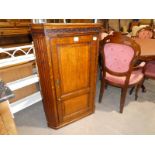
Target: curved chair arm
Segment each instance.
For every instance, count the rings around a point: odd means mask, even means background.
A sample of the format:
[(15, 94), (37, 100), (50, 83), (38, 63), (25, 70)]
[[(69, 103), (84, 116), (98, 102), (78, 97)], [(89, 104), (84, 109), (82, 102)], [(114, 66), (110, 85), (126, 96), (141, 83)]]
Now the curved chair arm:
[(133, 68), (133, 70), (144, 69), (144, 68), (146, 64), (146, 62), (141, 62), (141, 63)]

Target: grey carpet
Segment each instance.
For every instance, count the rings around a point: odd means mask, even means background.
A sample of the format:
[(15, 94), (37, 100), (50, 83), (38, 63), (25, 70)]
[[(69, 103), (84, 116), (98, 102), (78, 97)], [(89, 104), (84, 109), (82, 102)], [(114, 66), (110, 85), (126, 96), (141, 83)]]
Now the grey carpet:
[(17, 126), (18, 134), (25, 135), (53, 135), (51, 134), (64, 135), (74, 134), (81, 135), (87, 134), (94, 135), (100, 134), (104, 135), (106, 134), (110, 135), (131, 134), (135, 135), (140, 134), (155, 134), (155, 81), (151, 80), (146, 80), (145, 85), (147, 89), (146, 93), (139, 92), (139, 96), (138, 101), (134, 101), (134, 93), (131, 95), (127, 94), (126, 101), (123, 114), (119, 113), (120, 90), (121, 89), (109, 86), (105, 93), (101, 104), (98, 103), (99, 85), (99, 80), (97, 84), (96, 107), (95, 113), (82, 119), (64, 127), (60, 129), (56, 130), (47, 127), (46, 121), (42, 105), (42, 101), (15, 114), (15, 121)]

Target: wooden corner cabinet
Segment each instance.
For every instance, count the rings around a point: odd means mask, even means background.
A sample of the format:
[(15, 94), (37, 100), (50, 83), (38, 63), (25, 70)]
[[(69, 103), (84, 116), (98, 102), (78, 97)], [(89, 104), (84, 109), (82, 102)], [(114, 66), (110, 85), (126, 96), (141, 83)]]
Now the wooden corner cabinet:
[(88, 115), (93, 113), (95, 108), (95, 100), (96, 84), (98, 55), (99, 33), (101, 28), (101, 24), (86, 24), (33, 24), (31, 30), (35, 48), (36, 58), (37, 63), (39, 72), (44, 109), (49, 127), (57, 129), (72, 122), (84, 117)]

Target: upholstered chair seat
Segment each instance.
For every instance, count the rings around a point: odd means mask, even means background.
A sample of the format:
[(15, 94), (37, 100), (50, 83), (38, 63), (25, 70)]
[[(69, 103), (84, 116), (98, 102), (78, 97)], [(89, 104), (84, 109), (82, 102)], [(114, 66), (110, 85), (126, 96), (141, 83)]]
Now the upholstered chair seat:
[[(145, 74), (143, 74), (141, 69), (140, 69), (136, 71), (134, 71), (132, 72), (129, 80), (129, 85), (133, 85), (139, 82), (143, 79), (144, 75)], [(107, 80), (116, 84), (117, 86), (117, 84), (122, 85), (126, 84), (125, 83), (126, 77), (124, 76), (120, 77), (112, 75), (108, 73), (106, 73), (106, 78), (105, 76), (106, 80)]]

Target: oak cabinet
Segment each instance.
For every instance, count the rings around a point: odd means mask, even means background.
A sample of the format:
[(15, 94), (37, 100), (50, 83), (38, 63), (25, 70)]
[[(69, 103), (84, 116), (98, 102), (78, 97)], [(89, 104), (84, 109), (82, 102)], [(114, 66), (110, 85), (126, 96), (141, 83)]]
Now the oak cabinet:
[(32, 24), (32, 35), (34, 43), (37, 63), (39, 72), (43, 101), (44, 109), (49, 127), (55, 128), (59, 128), (65, 125), (81, 118), (90, 114), (94, 112), (95, 104), (94, 104), (96, 88), (97, 65), (98, 53), (98, 44), (99, 40), (100, 24)]

